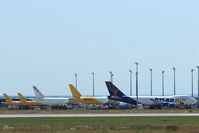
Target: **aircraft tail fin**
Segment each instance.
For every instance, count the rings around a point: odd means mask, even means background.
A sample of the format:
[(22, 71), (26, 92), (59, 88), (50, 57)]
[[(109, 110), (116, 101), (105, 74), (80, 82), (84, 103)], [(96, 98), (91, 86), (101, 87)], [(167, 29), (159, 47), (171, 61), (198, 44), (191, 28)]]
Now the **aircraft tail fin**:
[(105, 82), (107, 87), (110, 94), (110, 96), (114, 96), (121, 97), (126, 95), (118, 89), (112, 82), (108, 81)]
[(5, 101), (5, 102), (10, 103), (12, 102), (12, 100), (6, 93), (2, 94), (4, 95)]
[(71, 84), (69, 84), (70, 89), (73, 97), (78, 98), (80, 98), (82, 96), (78, 90)]
[(33, 86), (34, 93), (37, 98), (43, 98), (45, 96), (40, 92), (39, 88), (38, 90), (36, 86)]
[(20, 93), (18, 93), (18, 96), (21, 102), (27, 102), (26, 98)]

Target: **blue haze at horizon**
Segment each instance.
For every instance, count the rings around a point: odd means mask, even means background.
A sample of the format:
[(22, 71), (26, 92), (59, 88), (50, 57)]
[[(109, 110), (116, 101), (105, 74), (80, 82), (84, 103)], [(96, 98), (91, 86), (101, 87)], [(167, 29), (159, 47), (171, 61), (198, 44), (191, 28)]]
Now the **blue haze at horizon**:
[[(1, 72), (0, 81), (0, 94), (6, 92), (10, 95), (16, 95), (18, 91), (26, 95), (33, 95), (32, 85), (36, 85), (45, 95), (70, 95), (68, 84), (74, 82), (74, 73), (78, 73), (78, 87), (80, 92), (85, 95), (92, 95), (92, 77), (91, 72), (95, 72), (95, 81), (96, 95), (108, 95), (104, 80), (110, 80), (109, 70), (114, 72), (114, 82), (124, 93), (129, 94), (129, 69), (133, 69), (133, 94), (135, 94), (135, 67), (134, 62), (139, 61), (139, 95), (150, 95), (150, 74), (148, 69), (152, 67), (154, 76), (153, 81), (154, 95), (161, 95), (161, 71), (165, 69), (165, 94), (169, 95), (173, 94), (173, 72), (172, 67), (176, 66), (176, 74), (177, 94), (191, 94), (191, 76), (190, 69), (195, 68), (199, 63), (199, 2), (195, 0), (179, 2), (178, 0), (170, 1), (163, 0), (159, 1), (154, 0), (146, 1), (127, 0), (107, 1), (87, 1), (41, 0), (31, 0), (27, 1), (23, 0), (1, 0), (1, 19), (0, 23), (1, 27), (0, 33), (1, 41), (1, 49), (0, 68)], [(194, 93), (197, 94), (197, 76), (195, 70), (194, 75)]]

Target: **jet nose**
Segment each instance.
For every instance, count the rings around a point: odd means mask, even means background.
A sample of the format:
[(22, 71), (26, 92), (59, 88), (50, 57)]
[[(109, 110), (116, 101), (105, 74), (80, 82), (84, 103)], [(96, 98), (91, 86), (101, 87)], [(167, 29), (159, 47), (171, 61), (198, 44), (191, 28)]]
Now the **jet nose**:
[(193, 99), (192, 103), (195, 104), (197, 103), (197, 100), (195, 98), (191, 98)]

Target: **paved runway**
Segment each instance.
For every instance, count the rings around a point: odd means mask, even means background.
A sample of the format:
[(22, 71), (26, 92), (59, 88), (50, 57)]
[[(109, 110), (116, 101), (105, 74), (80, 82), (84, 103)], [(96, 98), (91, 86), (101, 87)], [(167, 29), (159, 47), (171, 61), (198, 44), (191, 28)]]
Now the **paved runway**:
[(110, 114), (0, 114), (0, 118), (10, 118), (25, 117), (23, 118), (28, 117), (147, 117), (145, 116), (151, 117), (155, 117), (162, 116), (166, 117), (171, 116), (199, 116), (199, 113), (123, 113), (125, 114), (121, 113), (115, 114), (117, 113), (114, 113)]

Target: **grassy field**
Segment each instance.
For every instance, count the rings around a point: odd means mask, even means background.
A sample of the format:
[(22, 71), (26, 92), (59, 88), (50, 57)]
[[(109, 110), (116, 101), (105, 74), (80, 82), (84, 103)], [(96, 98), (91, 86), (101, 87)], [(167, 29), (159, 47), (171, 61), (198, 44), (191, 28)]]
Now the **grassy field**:
[(199, 117), (110, 117), (112, 118), (106, 117), (101, 117), (99, 118), (0, 118), (0, 133), (90, 133), (95, 131), (95, 133), (101, 132), (108, 133), (169, 133), (183, 133), (181, 132), (188, 133), (199, 133)]
[(190, 113), (199, 113), (199, 110), (197, 109), (159, 109), (153, 110), (149, 109), (141, 110), (123, 109), (112, 109), (96, 110), (83, 110), (85, 109), (79, 110), (5, 110), (1, 109), (0, 112), (0, 114), (33, 114), (58, 114), (56, 113), (63, 114), (69, 114), (86, 113)]

